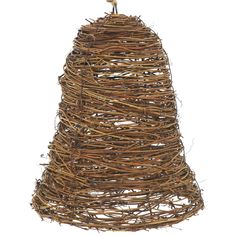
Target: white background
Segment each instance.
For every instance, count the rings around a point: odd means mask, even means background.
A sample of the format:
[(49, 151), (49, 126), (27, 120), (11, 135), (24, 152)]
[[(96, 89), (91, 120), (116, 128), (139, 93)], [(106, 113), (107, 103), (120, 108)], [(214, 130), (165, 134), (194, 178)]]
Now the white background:
[[(180, 127), (187, 155), (187, 162), (196, 173), (197, 179), (202, 189), (206, 207), (196, 216), (171, 228), (156, 230), (136, 232), (136, 235), (179, 235), (186, 236), (223, 234), (228, 235), (235, 235), (235, 194), (236, 150), (235, 152), (236, 116), (235, 107), (236, 97), (235, 89), (236, 83), (236, 27), (235, 0), (118, 0), (119, 12), (129, 15), (141, 15), (144, 22), (155, 30), (161, 38), (170, 59), (176, 93), (183, 105), (179, 102), (179, 113)], [(87, 24), (84, 18), (94, 18), (104, 16), (104, 12), (110, 12), (111, 6), (104, 0), (0, 0), (0, 143), (1, 147), (0, 172), (0, 235), (58, 235), (74, 236), (79, 234), (95, 236), (99, 234), (95, 231), (86, 231), (66, 225), (60, 226), (56, 223), (42, 222), (36, 213), (31, 210), (30, 203), (36, 179), (41, 177), (42, 169), (38, 164), (46, 161), (39, 156), (47, 153), (47, 146), (55, 132), (54, 128), (55, 118), (61, 93), (60, 88), (57, 82), (57, 77), (63, 73), (63, 66), (67, 55), (72, 47), (72, 42), (82, 24)], [(115, 232), (99, 233), (101, 235), (126, 235), (134, 233)]]

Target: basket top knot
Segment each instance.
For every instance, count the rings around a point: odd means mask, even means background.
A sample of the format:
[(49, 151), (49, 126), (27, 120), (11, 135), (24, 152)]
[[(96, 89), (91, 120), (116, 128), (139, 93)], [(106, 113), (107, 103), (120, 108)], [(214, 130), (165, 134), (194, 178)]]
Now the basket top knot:
[[(99, 43), (100, 45), (104, 43), (104, 47), (107, 45), (106, 49), (103, 50), (109, 50), (108, 44), (110, 46), (112, 40), (112, 47), (117, 46), (117, 51), (119, 47), (124, 46), (122, 50), (127, 51), (127, 52), (133, 50), (136, 54), (140, 50), (147, 49), (141, 53), (147, 54), (149, 52), (148, 48), (150, 45), (152, 50), (156, 45), (159, 50), (161, 46), (161, 41), (157, 34), (151, 29), (146, 26), (143, 21), (139, 17), (135, 16), (127, 16), (123, 14), (108, 14), (104, 17), (98, 18), (96, 21), (90, 22), (90, 24), (82, 26), (79, 32), (77, 40), (82, 40), (85, 44), (93, 41), (93, 47)], [(86, 41), (81, 39), (86, 36)], [(88, 45), (92, 46), (91, 44)]]

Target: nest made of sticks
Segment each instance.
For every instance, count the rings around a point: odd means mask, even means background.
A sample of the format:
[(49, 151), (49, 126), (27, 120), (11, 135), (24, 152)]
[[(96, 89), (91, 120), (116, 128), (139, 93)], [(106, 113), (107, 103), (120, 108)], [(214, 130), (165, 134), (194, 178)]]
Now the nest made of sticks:
[(49, 147), (49, 155), (50, 161), (36, 187), (32, 202), (33, 207), (41, 217), (76, 226), (85, 229), (134, 231), (143, 229), (156, 228), (177, 223), (197, 213), (199, 209), (203, 209), (203, 202), (199, 188), (194, 175), (185, 161), (185, 155), (178, 124), (175, 94), (173, 89), (167, 54), (162, 47), (161, 39), (137, 17), (109, 14), (84, 26), (79, 31), (74, 43), (73, 49), (67, 57), (63, 75), (58, 78), (62, 88), (62, 99), (59, 105), (59, 116), (60, 120), (57, 131)]

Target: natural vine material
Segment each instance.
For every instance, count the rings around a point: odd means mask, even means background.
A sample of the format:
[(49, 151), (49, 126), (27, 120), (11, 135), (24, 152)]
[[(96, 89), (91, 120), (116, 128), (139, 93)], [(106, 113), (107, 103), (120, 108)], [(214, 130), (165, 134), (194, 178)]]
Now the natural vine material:
[(62, 100), (59, 106), (59, 116), (60, 120), (57, 131), (49, 147), (49, 154), (50, 161), (43, 173), (42, 180), (38, 180), (35, 192), (33, 196), (32, 205), (41, 217), (76, 226), (86, 229), (134, 231), (165, 226), (170, 226), (194, 215), (203, 207), (203, 202), (199, 188), (194, 175), (185, 161), (185, 155), (178, 124), (175, 95), (172, 84), (167, 54), (163, 50), (160, 38), (137, 17), (114, 14), (109, 14), (82, 27), (74, 41), (73, 51), (67, 57), (63, 75), (58, 78), (62, 88)]

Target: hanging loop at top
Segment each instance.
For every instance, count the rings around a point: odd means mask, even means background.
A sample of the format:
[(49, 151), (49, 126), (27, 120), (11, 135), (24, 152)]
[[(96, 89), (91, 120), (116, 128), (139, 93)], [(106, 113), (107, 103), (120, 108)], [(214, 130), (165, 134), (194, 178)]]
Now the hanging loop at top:
[(106, 1), (111, 3), (113, 7), (112, 14), (118, 14), (117, 1), (118, 0), (108, 0)]

